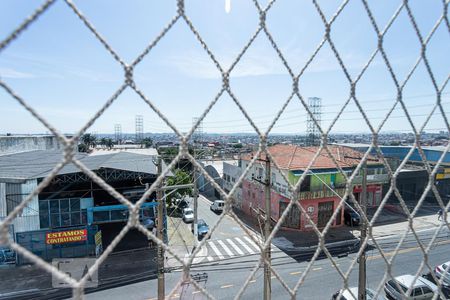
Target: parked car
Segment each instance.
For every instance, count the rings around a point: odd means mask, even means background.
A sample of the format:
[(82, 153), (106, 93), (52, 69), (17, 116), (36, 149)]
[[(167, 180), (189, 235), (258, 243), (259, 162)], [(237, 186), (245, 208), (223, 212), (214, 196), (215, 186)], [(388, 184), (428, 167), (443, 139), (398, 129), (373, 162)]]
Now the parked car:
[[(445, 299), (450, 299), (450, 286), (442, 285), (441, 290), (442, 294), (445, 296)], [(436, 284), (433, 277), (431, 273), (426, 273), (428, 274), (424, 274), (421, 276), (428, 280)]]
[(354, 211), (348, 208), (347, 207), (344, 211), (344, 223), (349, 226), (358, 226), (360, 222), (360, 215)]
[(211, 210), (217, 213), (218, 212), (222, 212), (224, 207), (224, 203), (226, 203), (222, 200), (216, 200), (211, 204), (210, 208)]
[(190, 223), (194, 221), (194, 211), (190, 208), (184, 208), (183, 211), (183, 217), (182, 217), (184, 222), (186, 223)]
[[(418, 277), (412, 286), (415, 276), (409, 274), (396, 277), (390, 280), (385, 283), (384, 289), (388, 298), (397, 300), (412, 299), (432, 299), (434, 295), (434, 292), (438, 290), (436, 285), (430, 281), (422, 277)], [(411, 286), (411, 290), (409, 294), (406, 293)]]
[(209, 231), (209, 227), (206, 222), (202, 219), (199, 219), (197, 225), (197, 230), (198, 238), (199, 240), (203, 239), (203, 238)]
[(179, 212), (183, 212), (184, 209), (189, 207), (189, 203), (186, 198), (181, 198), (183, 199), (176, 199), (174, 202), (174, 203), (176, 207)]
[(150, 231), (154, 228), (155, 224), (154, 220), (153, 219), (149, 217), (145, 217), (142, 221), (142, 223), (146, 229), (150, 230)]
[[(335, 300), (357, 300), (358, 298), (358, 287), (354, 287), (347, 289), (343, 290), (342, 289), (333, 294), (332, 299)], [(385, 300), (385, 298), (381, 295), (379, 294), (375, 299), (376, 292), (368, 288), (366, 288), (366, 300)], [(342, 294), (340, 298), (338, 298), (339, 294), (342, 291)]]
[(442, 264), (435, 267), (434, 272), (437, 278), (441, 279), (443, 276), (443, 285), (450, 287), (450, 261), (447, 262)]

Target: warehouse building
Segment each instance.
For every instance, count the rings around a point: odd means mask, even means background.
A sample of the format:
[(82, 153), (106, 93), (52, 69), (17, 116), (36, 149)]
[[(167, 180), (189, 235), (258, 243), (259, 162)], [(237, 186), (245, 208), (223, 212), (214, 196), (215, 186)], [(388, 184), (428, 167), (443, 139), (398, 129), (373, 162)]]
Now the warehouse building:
[[(32, 198), (26, 206), (12, 222), (10, 226), (11, 237), (24, 247), (48, 260), (55, 257), (69, 257), (99, 254), (99, 251), (109, 245), (125, 224), (128, 218), (128, 210), (114, 197), (94, 182), (84, 173), (73, 164), (68, 164), (62, 168), (46, 187), (37, 195)], [(61, 151), (38, 150), (0, 156), (0, 220), (2, 220), (30, 195), (63, 158)], [(106, 154), (89, 155), (84, 153), (76, 153), (75, 158), (120, 193), (133, 202), (137, 201), (145, 191), (146, 187), (152, 184), (157, 178), (156, 156), (133, 152), (122, 151)], [(148, 242), (145, 236), (136, 230), (131, 230), (114, 250), (146, 247)], [(155, 220), (155, 193), (146, 200), (141, 209), (141, 221)]]

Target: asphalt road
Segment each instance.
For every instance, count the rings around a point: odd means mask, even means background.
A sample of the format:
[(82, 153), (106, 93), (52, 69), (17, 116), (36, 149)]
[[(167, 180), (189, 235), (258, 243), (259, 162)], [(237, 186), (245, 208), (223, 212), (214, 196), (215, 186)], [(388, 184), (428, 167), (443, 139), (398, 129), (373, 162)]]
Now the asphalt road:
[[(233, 298), (243, 289), (244, 283), (248, 280), (248, 285), (243, 291), (241, 299), (261, 299), (263, 288), (263, 276), (261, 268), (250, 278), (251, 272), (257, 265), (259, 257), (258, 251), (247, 242), (247, 246), (253, 253), (237, 242), (236, 238), (245, 242), (242, 229), (230, 217), (225, 217), (208, 242), (207, 251), (197, 264), (192, 267), (191, 274), (206, 274), (207, 278), (198, 283), (217, 299), (228, 299)], [(344, 282), (340, 274), (327, 258), (318, 259), (310, 266), (310, 262), (296, 260), (276, 247), (272, 253), (274, 268), (291, 289), (303, 278), (297, 295), (297, 299), (329, 299), (333, 293), (343, 287)], [(417, 274), (424, 257), (418, 243), (413, 234), (409, 233), (404, 243), (393, 262), (392, 272), (394, 276), (405, 274)], [(156, 280), (147, 281), (86, 295), (87, 299), (133, 299), (151, 299), (155, 297), (157, 292)], [(377, 249), (372, 246), (367, 251), (367, 286), (375, 290), (382, 286), (387, 268), (384, 260)], [(446, 228), (442, 229), (429, 253), (428, 261), (432, 268), (439, 263), (450, 260), (450, 235)], [(173, 299), (203, 299), (206, 298), (191, 285), (185, 285), (176, 289)], [(203, 218), (212, 227), (219, 217), (209, 210), (208, 202), (204, 199), (199, 202), (199, 218)], [(392, 257), (400, 236), (379, 239), (378, 244), (385, 253), (388, 259)], [(288, 299), (289, 295), (284, 287), (276, 277), (272, 275), (272, 299)], [(174, 270), (166, 275), (166, 295), (174, 288), (182, 277), (181, 270)], [(356, 254), (350, 254), (346, 257), (333, 259), (343, 274), (348, 272), (351, 264), (356, 258)], [(358, 266), (356, 262), (350, 272), (348, 283), (350, 287), (358, 285)], [(418, 233), (419, 239), (427, 248), (432, 236), (433, 230), (425, 230)], [(230, 239), (241, 250), (241, 255), (230, 243)], [(419, 273), (430, 272), (425, 266)], [(308, 266), (310, 271), (304, 276)], [(229, 252), (225, 250), (224, 245), (228, 248)], [(381, 288), (381, 294), (385, 295)]]

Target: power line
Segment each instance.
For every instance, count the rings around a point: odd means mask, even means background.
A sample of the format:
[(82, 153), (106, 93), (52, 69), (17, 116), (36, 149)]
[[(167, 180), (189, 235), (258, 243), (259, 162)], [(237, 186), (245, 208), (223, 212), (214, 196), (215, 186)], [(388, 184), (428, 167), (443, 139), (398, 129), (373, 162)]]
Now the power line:
[[(247, 119), (243, 118), (238, 119), (219, 121), (203, 121), (203, 128), (213, 129), (216, 128), (224, 128), (249, 127), (251, 126)], [(277, 122), (278, 123), (287, 120), (303, 118), (306, 118), (310, 116), (307, 112), (299, 115), (285, 117), (281, 116)], [(266, 119), (257, 123), (258, 124), (265, 124), (270, 125), (273, 121), (275, 114), (267, 116), (272, 118), (267, 119), (267, 117), (261, 118), (259, 119)], [(365, 109), (364, 112), (388, 112), (390, 108), (383, 109), (377, 108), (372, 109)], [(430, 107), (430, 104), (419, 104), (417, 105), (411, 105), (406, 108), (409, 110), (415, 108)], [(347, 111), (344, 110), (341, 115), (356, 113), (362, 113), (358, 110)], [(327, 115), (335, 115), (341, 111), (329, 111), (327, 112), (322, 112), (322, 114)], [(340, 118), (337, 120), (363, 120), (364, 118), (362, 116), (357, 118), (345, 118), (347, 119)], [(403, 108), (398, 104), (392, 111), (402, 111), (403, 113)], [(305, 120), (298, 122), (289, 124), (281, 125), (284, 126), (289, 126), (299, 124), (303, 124)], [(370, 120), (377, 119), (384, 119), (385, 117), (371, 117)], [(333, 121), (335, 118), (329, 118), (327, 119), (322, 119), (322, 121)], [(205, 124), (226, 124), (224, 125), (205, 126)], [(410, 115), (411, 117), (420, 116), (428, 116), (428, 114), (421, 115)], [(450, 100), (445, 102), (441, 102), (441, 104), (446, 104), (450, 103)], [(291, 113), (294, 111), (290, 111), (284, 112), (284, 114)], [(280, 127), (280, 125), (275, 124), (274, 128)], [(437, 109), (434, 113), (441, 113)], [(391, 116), (389, 118), (399, 117), (401, 116)], [(259, 118), (257, 117), (252, 117), (252, 120)], [(406, 118), (406, 115), (400, 117), (402, 118)], [(242, 124), (236, 124), (236, 122), (244, 123)], [(190, 129), (190, 127), (186, 127), (186, 129)], [(300, 110), (303, 112), (306, 110)], [(160, 126), (159, 129), (163, 129)], [(231, 122), (234, 124), (229, 124)]]
[[(369, 103), (396, 102), (397, 98), (383, 98), (381, 99), (377, 99), (365, 101), (358, 101), (362, 105)], [(203, 125), (207, 124), (232, 122), (247, 121), (244, 117), (239, 119), (233, 119), (221, 121), (202, 121)], [(265, 119), (269, 118), (273, 119), (275, 113), (273, 114), (267, 114), (252, 116), (252, 120), (259, 119)], [(304, 108), (300, 109), (292, 109), (284, 112), (284, 114), (289, 114), (299, 112), (305, 113), (299, 116), (308, 116)], [(422, 98), (430, 96), (437, 96), (434, 94), (424, 94), (422, 95), (417, 95), (409, 97), (403, 97), (402, 100), (409, 99), (413, 99)], [(336, 104), (327, 104), (323, 107), (342, 107), (343, 105), (341, 102)], [(421, 104), (423, 105), (408, 106), (407, 104), (407, 108), (422, 107), (428, 107), (432, 104)], [(386, 111), (390, 108), (384, 109), (380, 109), (379, 108), (372, 110), (363, 110), (366, 111)], [(192, 126), (192, 123), (188, 123), (179, 123), (178, 126), (183, 125), (188, 126)], [(323, 112), (323, 114), (328, 114), (337, 113), (340, 111), (332, 111), (328, 112)], [(450, 91), (446, 93), (442, 93), (441, 95), (450, 95)], [(442, 104), (446, 104), (450, 102), (441, 102)], [(360, 112), (358, 109), (352, 112)], [(157, 125), (162, 125), (157, 123), (153, 123)], [(162, 128), (158, 126), (153, 128)], [(294, 116), (294, 118), (298, 118), (298, 116)], [(343, 102), (348, 100), (346, 98)], [(253, 113), (247, 112), (251, 115)], [(211, 126), (207, 126), (208, 128)]]

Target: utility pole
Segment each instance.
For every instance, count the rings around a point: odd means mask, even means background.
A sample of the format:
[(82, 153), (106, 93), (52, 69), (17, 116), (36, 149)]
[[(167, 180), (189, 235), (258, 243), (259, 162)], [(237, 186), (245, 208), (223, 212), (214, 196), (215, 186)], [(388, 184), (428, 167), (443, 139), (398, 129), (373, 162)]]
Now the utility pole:
[[(269, 159), (266, 153), (265, 168), (265, 208), (266, 214), (264, 230), (264, 241), (266, 242), (270, 236), (271, 230), (271, 184), (270, 180), (271, 176), (271, 164)], [(265, 252), (265, 257), (266, 261), (264, 264), (264, 299), (267, 300), (271, 299), (271, 272), (270, 268), (271, 254), (271, 245), (269, 244)]]
[(197, 247), (198, 241), (198, 225), (197, 227), (198, 221), (198, 197), (199, 193), (197, 184), (196, 179), (196, 168), (194, 168), (193, 177), (193, 185), (194, 185), (193, 189), (194, 213), (194, 219), (193, 226), (194, 226), (193, 230), (195, 243), (194, 247)]
[[(256, 181), (263, 185), (264, 185), (265, 197), (265, 209), (264, 228), (264, 232), (263, 234), (264, 238), (264, 242), (266, 242), (271, 232), (271, 184), (270, 180), (271, 172), (271, 164), (269, 159), (266, 154), (266, 159), (259, 159), (257, 160), (265, 162), (265, 180), (263, 181), (259, 178), (252, 178)], [(265, 258), (264, 267), (264, 293), (263, 299), (267, 300), (271, 299), (271, 272), (270, 268), (271, 252), (271, 246), (270, 243), (264, 254), (264, 260)]]
[[(164, 258), (164, 250), (162, 246), (158, 245), (157, 253), (158, 283), (158, 299), (160, 300), (165, 299), (165, 291)], [(164, 211), (163, 190), (160, 185), (157, 190), (157, 198), (159, 202), (158, 205), (158, 211), (157, 220), (158, 220), (157, 227), (157, 236), (160, 241), (164, 241), (163, 233)], [(157, 171), (159, 177), (162, 173), (162, 160), (160, 156), (158, 156), (157, 167)]]
[[(365, 250), (364, 248), (360, 255), (359, 260), (359, 270), (358, 291), (358, 300), (366, 300), (366, 257)], [(367, 207), (367, 162), (364, 162), (362, 169), (362, 188), (360, 200), (360, 203), (363, 214), (366, 215)], [(367, 232), (367, 224), (364, 218), (360, 217), (361, 223), (360, 231), (361, 229), (360, 240), (360, 246), (362, 247), (363, 242), (366, 238)]]

